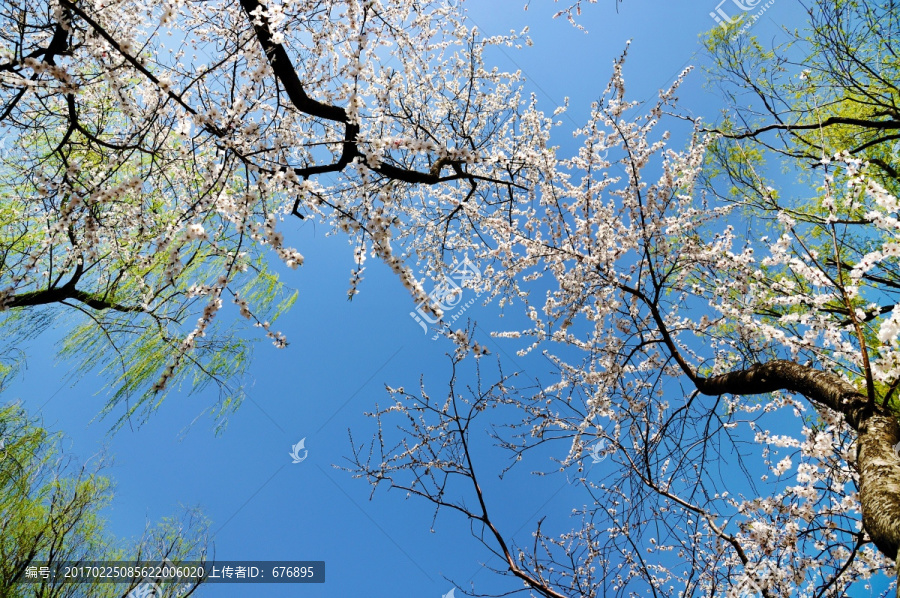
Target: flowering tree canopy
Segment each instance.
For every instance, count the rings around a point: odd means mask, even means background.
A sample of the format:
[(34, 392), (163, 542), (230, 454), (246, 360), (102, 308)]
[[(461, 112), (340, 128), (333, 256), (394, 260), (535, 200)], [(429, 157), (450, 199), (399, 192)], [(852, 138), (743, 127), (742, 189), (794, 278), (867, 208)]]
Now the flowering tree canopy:
[(158, 405), (152, 398), (192, 375), (195, 387), (214, 380), (224, 390), (220, 408), (235, 405), (240, 395), (233, 383), (247, 361), (248, 341), (214, 318), (226, 300), (236, 303), (242, 316), (282, 348), (288, 340), (270, 324), (294, 300), (265, 261), (262, 247), (272, 250), (289, 269), (304, 263), (278, 230), (285, 216), (320, 219), (347, 233), (358, 247), (349, 295), (355, 293), (369, 252), (388, 263), (417, 300), (425, 294), (399, 248), (405, 238), (454, 245), (445, 224), (458, 217), (459, 203), (514, 187), (523, 154), (533, 154), (529, 110), (519, 101), (518, 75), (485, 68), (481, 57), (486, 46), (525, 43), (516, 35), (485, 39), (464, 25), (445, 2), (317, 1), (264, 5), (252, 0), (241, 2), (36, 2), (5, 6), (2, 16), (0, 124), (5, 146), (1, 188), (3, 224), (0, 294), (9, 326), (30, 333), (60, 311), (38, 308), (61, 304), (80, 315), (80, 326), (70, 335), (63, 352), (92, 366), (105, 365), (116, 379), (110, 410), (128, 396), (137, 395), (124, 416)]
[[(886, 174), (896, 167), (877, 131), (896, 128), (897, 113), (874, 108), (867, 121), (849, 122), (825, 113), (842, 108), (820, 96), (823, 111), (808, 109), (801, 124), (712, 132), (697, 120), (686, 147), (674, 149), (669, 134), (686, 119), (669, 116), (679, 80), (644, 117), (626, 95), (620, 62), (608, 90), (578, 135), (583, 145), (568, 159), (548, 151), (529, 183), (534, 198), (502, 210), (462, 207), (487, 243), (469, 247), (489, 276), (484, 284), (502, 304), (520, 304), (532, 324), (495, 335), (529, 340), (522, 352), (541, 350), (558, 367), (558, 382), (537, 390), (515, 389), (513, 375), (463, 392), (455, 386), (445, 398), (393, 388), (393, 405), (375, 413), (380, 432), (370, 449), (356, 448), (355, 471), (377, 485), (387, 483), (469, 517), (477, 536), (504, 564), (498, 569), (517, 578), (536, 596), (620, 595), (711, 596), (759, 592), (767, 596), (825, 596), (854, 594), (878, 572), (893, 573), (900, 540), (900, 435), (897, 390), (900, 385), (900, 309), (897, 305), (900, 205)], [(558, 533), (538, 524), (533, 545), (518, 546), (499, 527), (476, 471), (476, 420), (511, 408), (506, 434), (483, 424), (517, 461), (561, 441), (568, 447), (558, 471), (579, 480), (591, 496), (574, 529)], [(824, 2), (813, 14), (811, 55), (800, 64), (829, 63), (825, 39), (868, 27), (881, 35), (863, 50), (845, 43), (843, 52), (856, 57), (854, 76), (887, 105), (896, 106), (897, 92), (872, 67), (895, 62), (888, 42), (895, 18), (880, 22), (865, 11), (847, 23), (830, 17), (836, 9)], [(796, 134), (782, 153), (813, 163), (814, 174), (800, 177), (805, 186), (779, 191), (769, 183), (758, 146), (767, 130), (820, 131), (817, 125), (858, 127), (822, 134), (829, 142), (814, 144)], [(585, 472), (585, 459), (592, 445), (594, 455), (608, 456), (617, 468), (601, 481)], [(744, 42), (722, 37), (710, 45), (725, 54)], [(448, 492), (458, 478), (470, 483), (468, 500)], [(820, 86), (845, 99), (840, 79)], [(871, 147), (883, 164), (873, 164), (858, 155)], [(397, 440), (387, 431), (393, 422), (403, 432)], [(829, 151), (840, 140), (857, 143)], [(797, 94), (808, 105), (816, 96)]]
[[(368, 255), (386, 262), (415, 300), (440, 317), (420, 282), (470, 258), (485, 276), (473, 283), (503, 310), (520, 309), (528, 325), (494, 332), (525, 353), (543, 351), (557, 370), (553, 385), (518, 389), (509, 376), (461, 392), (454, 378), (445, 399), (393, 388), (393, 405), (374, 414), (383, 425), (369, 450), (355, 450), (355, 470), (376, 485), (387, 483), (469, 517), (477, 535), (531, 594), (556, 597), (610, 595), (727, 596), (752, 586), (769, 595), (843, 596), (893, 568), (900, 543), (900, 431), (897, 420), (900, 355), (897, 262), (900, 244), (897, 196), (854, 147), (811, 145), (816, 177), (782, 193), (767, 181), (761, 158), (731, 158), (749, 146), (729, 122), (716, 132), (677, 113), (675, 94), (687, 71), (644, 113), (626, 95), (623, 56), (568, 156), (552, 144), (561, 124), (523, 93), (518, 73), (504, 73), (485, 64), (486, 47), (529, 43), (525, 33), (484, 39), (450, 4), (399, 0), (80, 2), (29, 2), (3, 14), (1, 127), (10, 143), (0, 184), (3, 225), (2, 301), (9, 318), (34, 327), (38, 307), (61, 304), (84, 315), (68, 351), (90, 345), (120, 372), (113, 401), (140, 392), (129, 412), (158, 405), (158, 396), (188, 374), (229, 387), (248, 346), (215, 319), (226, 298), (281, 347), (288, 341), (269, 324), (290, 302), (262, 249), (270, 249), (290, 268), (304, 261), (279, 229), (285, 217), (320, 219), (349, 237), (357, 249), (348, 296), (355, 295)], [(590, 498), (572, 530), (535, 529), (532, 547), (517, 546), (499, 529), (477, 475), (472, 436), (486, 413), (509, 413), (511, 424), (495, 439), (518, 460), (551, 443), (565, 446), (556, 473), (576, 477)], [(457, 345), (453, 363), (485, 352), (474, 331), (444, 329)], [(584, 456), (599, 441), (614, 470), (602, 481), (585, 474)], [(475, 502), (450, 494), (447, 480), (463, 479)], [(874, 44), (867, 65), (894, 55), (887, 44)], [(833, 121), (812, 109), (802, 127)], [(882, 82), (883, 91), (895, 107), (896, 89)], [(563, 13), (578, 16), (579, 2)]]

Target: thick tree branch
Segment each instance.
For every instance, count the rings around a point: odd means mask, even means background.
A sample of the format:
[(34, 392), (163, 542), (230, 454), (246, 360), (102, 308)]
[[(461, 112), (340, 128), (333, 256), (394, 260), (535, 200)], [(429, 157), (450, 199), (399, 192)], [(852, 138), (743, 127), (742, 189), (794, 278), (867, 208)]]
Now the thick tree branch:
[(740, 133), (730, 133), (716, 129), (703, 130), (706, 132), (717, 133), (727, 138), (734, 139), (742, 139), (754, 137), (766, 132), (774, 130), (792, 131), (799, 130), (810, 130), (824, 128), (835, 125), (850, 125), (882, 130), (900, 129), (900, 120), (872, 120), (846, 117), (832, 116), (819, 123), (803, 124), (773, 124)]
[(74, 286), (65, 286), (44, 290), (28, 292), (15, 295), (8, 299), (6, 303), (6, 308), (27, 307), (57, 303), (67, 300), (76, 300), (94, 309), (101, 310), (112, 309), (120, 312), (129, 313), (144, 312), (143, 308), (139, 306), (130, 306), (111, 301), (99, 295), (75, 289)]
[(348, 123), (348, 117), (344, 108), (322, 103), (308, 96), (283, 45), (274, 42), (268, 25), (261, 14), (264, 10), (257, 0), (241, 0), (241, 4), (250, 19), (257, 37), (263, 49), (276, 76), (281, 82), (294, 106), (303, 113), (333, 121), (344, 123)]
[(871, 414), (871, 409), (867, 408), (867, 397), (853, 385), (834, 374), (822, 371), (787, 360), (775, 360), (762, 364), (757, 364), (746, 369), (738, 370), (708, 378), (699, 377), (694, 381), (700, 392), (707, 395), (735, 394), (740, 395), (762, 394), (782, 390), (799, 393), (816, 404), (827, 407), (844, 415), (847, 421), (855, 430), (859, 430), (861, 422)]
[[(345, 124), (344, 137), (342, 141), (343, 149), (337, 162), (330, 164), (294, 168), (295, 173), (302, 177), (331, 172), (340, 172), (356, 158), (363, 155), (358, 148), (359, 124), (351, 121), (345, 109), (339, 106), (322, 103), (308, 95), (283, 44), (275, 43), (267, 22), (261, 15), (264, 9), (257, 0), (241, 0), (241, 4), (252, 23), (257, 37), (266, 55), (276, 77), (282, 84), (293, 106), (303, 114)], [(428, 172), (421, 172), (383, 163), (372, 169), (387, 178), (414, 184), (433, 184), (467, 177), (464, 173), (441, 178), (441, 171), (446, 166), (460, 167), (461, 162), (445, 157), (441, 157), (433, 163)]]

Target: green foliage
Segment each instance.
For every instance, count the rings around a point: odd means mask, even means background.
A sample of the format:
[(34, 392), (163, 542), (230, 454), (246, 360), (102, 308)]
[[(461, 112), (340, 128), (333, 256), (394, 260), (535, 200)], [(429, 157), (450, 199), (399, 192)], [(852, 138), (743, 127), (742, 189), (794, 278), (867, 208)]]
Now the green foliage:
[[(0, 313), (0, 326), (10, 331), (0, 348), (8, 352), (22, 341), (55, 326), (66, 332), (58, 352), (77, 374), (98, 373), (104, 377), (110, 397), (103, 414), (115, 412), (116, 425), (150, 416), (173, 387), (198, 392), (212, 383), (219, 388), (219, 402), (210, 408), (220, 426), (241, 401), (241, 383), (255, 343), (263, 335), (250, 329), (254, 323), (273, 322), (296, 300), (296, 293), (284, 287), (257, 243), (249, 243), (242, 224), (214, 210), (205, 212), (201, 223), (210, 234), (205, 240), (184, 242), (183, 225), (195, 219), (202, 205), (218, 197), (250, 197), (253, 193), (237, 173), (211, 173), (196, 164), (218, 154), (215, 147), (191, 147), (164, 122), (156, 123), (148, 132), (141, 151), (121, 152), (94, 142), (83, 130), (68, 131), (64, 109), (57, 116), (53, 113), (13, 138), (0, 160), (0, 305), (9, 308)], [(197, 326), (212, 296), (207, 289), (217, 286), (223, 303), (237, 295), (251, 303), (253, 317), (227, 325), (211, 324), (185, 349), (184, 341)], [(79, 113), (93, 131), (118, 130), (126, 120), (114, 106), (103, 105), (109, 96), (97, 92), (98, 104), (86, 100)], [(0, 366), (0, 376), (11, 373)], [(179, 259), (173, 272), (173, 254)], [(217, 283), (227, 277), (227, 287)]]
[[(167, 558), (173, 562), (206, 558), (208, 523), (197, 512), (187, 511), (182, 518), (169, 518), (147, 528), (140, 539), (127, 542), (118, 540), (106, 531), (101, 511), (114, 500), (111, 480), (100, 474), (105, 464), (101, 461), (77, 467), (60, 450), (61, 437), (50, 433), (30, 420), (18, 404), (0, 405), (0, 576), (0, 595), (8, 598), (89, 596), (99, 598), (124, 595), (142, 580), (133, 580), (130, 586), (123, 584), (102, 584), (22, 583), (27, 567), (35, 563), (52, 565), (64, 562), (112, 561), (154, 563)], [(187, 595), (184, 588), (171, 588), (166, 597)]]
[[(703, 38), (713, 65), (708, 70), (710, 81), (729, 99), (730, 108), (723, 112), (707, 158), (709, 190), (738, 205), (741, 214), (763, 223), (771, 244), (783, 234), (789, 235), (793, 254), (823, 276), (818, 284), (792, 274), (792, 265), (761, 265), (768, 285), (769, 306), (757, 313), (760, 322), (778, 326), (796, 336), (802, 335), (804, 317), (831, 319), (834, 329), (849, 332), (856, 355), (849, 358), (847, 350), (836, 351), (826, 366), (866, 382), (874, 396), (897, 402), (896, 388), (875, 380), (867, 363), (851, 367), (859, 353), (875, 364), (887, 348), (877, 339), (880, 323), (896, 302), (900, 261), (886, 254), (856, 280), (849, 275), (853, 267), (884, 247), (890, 236), (873, 221), (873, 212), (891, 218), (875, 200), (881, 193), (900, 194), (900, 89), (896, 84), (900, 74), (897, 43), (900, 17), (893, 2), (815, 1), (808, 9), (808, 27), (801, 31), (785, 31), (785, 40), (768, 51), (752, 35), (734, 36), (718, 27)], [(790, 295), (819, 296), (815, 306), (790, 300)], [(872, 183), (866, 189), (851, 182), (861, 172)], [(798, 183), (792, 188), (777, 171), (778, 164)], [(854, 163), (853, 168), (835, 167), (831, 162)], [(784, 227), (776, 219), (793, 223)]]
[[(854, 157), (873, 164), (870, 174), (891, 192), (897, 193), (900, 156), (895, 149), (900, 135), (892, 124), (898, 122), (900, 60), (896, 41), (900, 32), (900, 16), (893, 2), (817, 1), (809, 8), (809, 22), (806, 31), (785, 31), (787, 40), (767, 50), (752, 36), (729, 36), (719, 28), (708, 33), (703, 40), (712, 62), (708, 72), (711, 83), (724, 93), (731, 107), (723, 113), (718, 129), (726, 134), (715, 146), (717, 157), (724, 167), (726, 160), (759, 164), (751, 159), (755, 152), (776, 153), (788, 159), (784, 165), (807, 182), (818, 179), (817, 161), (845, 151)], [(768, 125), (782, 125), (766, 133), (744, 138), (755, 143), (740, 143), (730, 135), (752, 131)], [(796, 168), (797, 160), (805, 162), (806, 168)]]

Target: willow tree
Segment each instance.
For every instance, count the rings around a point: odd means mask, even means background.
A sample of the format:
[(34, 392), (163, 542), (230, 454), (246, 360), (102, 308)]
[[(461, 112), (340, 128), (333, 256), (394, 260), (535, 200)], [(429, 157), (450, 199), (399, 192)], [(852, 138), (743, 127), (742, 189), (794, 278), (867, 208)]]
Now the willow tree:
[[(71, 583), (41, 573), (42, 567), (60, 574), (64, 573), (63, 565), (76, 566), (89, 563), (115, 561), (124, 566), (131, 564), (144, 566), (163, 562), (205, 561), (209, 547), (206, 522), (198, 512), (186, 511), (181, 517), (166, 519), (148, 527), (140, 538), (132, 541), (117, 539), (107, 530), (102, 511), (113, 499), (112, 482), (101, 473), (106, 464), (100, 456), (80, 467), (61, 451), (61, 436), (43, 429), (16, 404), (0, 406), (0, 578), (0, 593), (11, 598), (25, 597), (58, 598), (83, 596), (116, 598), (145, 592), (145, 587), (153, 587), (154, 581), (136, 576), (121, 579), (122, 583)], [(170, 581), (156, 586), (159, 598), (182, 598), (192, 594), (203, 580), (188, 580), (178, 583)], [(37, 573), (29, 577), (29, 568)]]
[(760, 185), (750, 166), (764, 156), (785, 160), (796, 167), (797, 174), (809, 173), (808, 181), (815, 178), (823, 160), (843, 151), (870, 164), (869, 176), (894, 193), (900, 176), (896, 163), (900, 157), (900, 90), (897, 85), (900, 68), (897, 45), (900, 17), (895, 3), (843, 0), (836, 2), (815, 1), (807, 7), (808, 23), (806, 28), (784, 31), (771, 48), (751, 37), (733, 35), (733, 30), (716, 29), (705, 41), (711, 62), (708, 72), (711, 84), (726, 98), (727, 106), (717, 130), (724, 134), (713, 150), (722, 167), (741, 188), (754, 189)]

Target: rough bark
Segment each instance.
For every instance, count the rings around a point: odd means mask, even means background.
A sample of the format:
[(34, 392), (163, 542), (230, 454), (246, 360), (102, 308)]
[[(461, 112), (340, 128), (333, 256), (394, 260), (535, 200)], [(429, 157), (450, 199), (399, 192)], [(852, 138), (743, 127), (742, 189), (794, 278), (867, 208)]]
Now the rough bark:
[(757, 364), (744, 370), (739, 370), (709, 378), (696, 378), (695, 383), (701, 393), (709, 395), (734, 394), (742, 395), (759, 394), (783, 390), (799, 393), (817, 405), (824, 406), (843, 414), (851, 427), (858, 431), (861, 424), (872, 412), (866, 396), (850, 383), (833, 374), (785, 360), (776, 360), (763, 364)]
[(889, 558), (896, 560), (900, 546), (900, 457), (895, 447), (900, 448), (900, 426), (895, 415), (868, 401), (866, 396), (850, 383), (833, 374), (785, 360), (777, 360), (709, 378), (696, 377), (694, 381), (700, 393), (710, 395), (733, 394), (739, 395), (758, 394), (783, 390), (799, 393), (818, 406), (829, 408), (843, 414), (847, 422), (858, 434), (857, 462), (860, 479), (860, 495), (864, 528), (877, 548)]
[(900, 443), (900, 428), (894, 416), (874, 414), (862, 422), (858, 439), (858, 466), (860, 474), (860, 497), (865, 528), (875, 545), (886, 555), (895, 560), (900, 546), (900, 459), (894, 447)]

